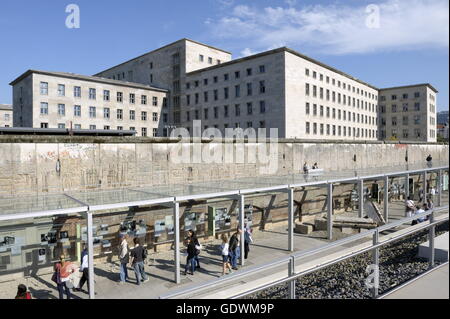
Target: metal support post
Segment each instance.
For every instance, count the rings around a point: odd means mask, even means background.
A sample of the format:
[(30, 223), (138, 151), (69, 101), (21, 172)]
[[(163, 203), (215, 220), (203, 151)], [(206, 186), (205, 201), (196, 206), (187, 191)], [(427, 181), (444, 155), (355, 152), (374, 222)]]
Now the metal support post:
[(179, 202), (174, 202), (173, 205), (174, 230), (174, 258), (175, 270), (174, 279), (176, 284), (180, 284), (181, 282), (180, 269), (180, 231), (179, 210)]
[[(429, 251), (430, 249), (429, 256), (429, 267), (432, 268), (434, 267), (435, 262), (435, 247), (434, 243), (435, 239), (435, 226), (431, 226), (429, 230)], [(432, 212), (430, 216), (429, 214), (429, 222), (432, 223), (434, 222), (434, 212)]]
[(89, 288), (89, 298), (91, 299), (95, 299), (95, 280), (94, 275), (95, 277), (94, 268), (94, 261), (93, 234), (93, 219), (92, 214), (89, 210), (86, 212), (87, 218), (87, 236), (88, 258), (88, 272), (89, 276), (88, 280)]
[(332, 236), (333, 222), (332, 217), (333, 219), (333, 185), (334, 184), (331, 183), (327, 184), (327, 228), (328, 240), (332, 240)]
[(358, 190), (359, 200), (358, 215), (361, 219), (363, 217), (364, 211), (364, 207), (363, 209), (364, 203), (364, 190), (363, 188), (364, 182), (361, 178), (359, 181), (358, 179)]
[(439, 208), (442, 204), (442, 192), (443, 186), (442, 188), (443, 181), (443, 177), (442, 170), (439, 170), (438, 173), (437, 194), (438, 196), (437, 199), (437, 205)]
[(245, 260), (244, 256), (245, 242), (244, 227), (245, 207), (245, 196), (243, 195), (239, 195), (239, 226), (241, 230), (240, 243), (240, 265), (244, 267)]
[[(378, 297), (379, 291), (379, 248), (375, 248), (372, 252), (372, 263), (375, 267), (375, 274), (372, 293), (373, 293), (373, 297), (374, 299)], [(379, 232), (377, 227), (373, 235), (373, 244), (374, 246), (378, 244), (379, 242)]]
[(410, 195), (409, 190), (410, 192), (409, 179), (409, 174), (406, 174), (405, 177), (405, 200), (407, 200)]
[[(289, 282), (288, 289), (289, 299), (296, 299), (296, 294), (295, 290), (296, 286), (296, 280), (292, 280)], [(288, 276), (290, 277), (294, 275), (295, 273), (295, 257), (293, 256), (291, 256), (288, 265)]]
[(423, 173), (423, 201), (426, 202), (427, 196), (427, 173), (425, 170)]
[(289, 187), (288, 192), (288, 215), (289, 213), (288, 222), (288, 249), (290, 252), (294, 251), (294, 238), (293, 234), (295, 225), (294, 222), (294, 189)]
[(390, 177), (386, 176), (384, 178), (384, 218), (386, 223), (388, 223), (389, 213), (389, 178)]

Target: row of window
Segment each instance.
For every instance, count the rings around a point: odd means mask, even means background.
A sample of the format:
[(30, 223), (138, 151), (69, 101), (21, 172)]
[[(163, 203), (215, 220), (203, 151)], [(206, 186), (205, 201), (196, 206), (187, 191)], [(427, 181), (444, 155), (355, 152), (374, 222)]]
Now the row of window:
[[(402, 107), (402, 111), (405, 112), (411, 111), (409, 107), (409, 103), (403, 103)], [(421, 106), (420, 102), (415, 102), (414, 105), (414, 111), (419, 111), (421, 110)], [(391, 111), (392, 113), (396, 113), (398, 110), (398, 108), (396, 104), (392, 104), (391, 107)], [(386, 105), (380, 105), (380, 112), (382, 113), (386, 113), (386, 109), (387, 109)]]
[[(246, 115), (250, 115), (254, 114), (253, 103), (249, 101), (246, 105)], [(265, 101), (259, 101), (259, 113), (262, 114), (266, 113), (266, 105)], [(234, 108), (234, 112), (235, 116), (241, 116), (241, 104), (235, 104)], [(223, 117), (225, 118), (229, 117), (230, 111), (229, 105), (224, 105), (223, 110)], [(208, 120), (209, 118), (209, 109), (204, 107), (203, 112), (203, 119)], [(213, 118), (219, 118), (219, 107), (213, 107)], [(194, 119), (199, 120), (201, 116), (200, 114), (200, 110), (194, 110)], [(186, 121), (191, 121), (191, 111), (186, 111)]]
[[(158, 129), (153, 127), (152, 132), (154, 137), (158, 137)], [(147, 128), (141, 128), (141, 135), (143, 136), (147, 136)], [(64, 129), (66, 128), (66, 124), (62, 123), (59, 123), (58, 126), (59, 129)], [(48, 123), (42, 122), (41, 124), (41, 128), (47, 128), (49, 127)], [(82, 129), (82, 128), (81, 124), (74, 124), (74, 129)], [(94, 125), (89, 125), (89, 129), (92, 130), (96, 130), (98, 126)], [(111, 126), (105, 125), (103, 127), (104, 130), (111, 130)], [(124, 130), (123, 126), (117, 126), (117, 130)], [(136, 131), (136, 127), (129, 127), (129, 130)]]
[[(342, 88), (357, 94), (370, 98), (374, 100), (377, 100), (377, 96), (374, 94), (359, 88), (353, 87), (349, 84), (342, 82)], [(337, 81), (333, 78), (332, 77), (331, 82), (332, 85), (336, 85), (336, 82), (339, 88), (341, 88), (341, 81), (337, 80)], [(312, 77), (313, 79), (317, 79), (318, 72), (314, 71), (312, 73)], [(310, 70), (307, 68), (305, 68), (305, 74), (306, 76), (310, 76)], [(326, 75), (325, 79), (327, 84), (331, 83), (330, 82), (330, 77)], [(324, 76), (323, 74), (319, 74), (319, 80), (322, 81), (324, 80)]]
[[(246, 88), (246, 96), (253, 96), (253, 83), (247, 83)], [(258, 89), (259, 94), (263, 94), (267, 92), (266, 91), (265, 81), (259, 81), (259, 91)], [(237, 84), (234, 88), (234, 97), (237, 98), (241, 97), (241, 86)], [(212, 91), (212, 99), (215, 101), (219, 100), (219, 91), (220, 90), (216, 89)], [(223, 90), (223, 99), (228, 99), (230, 96), (229, 87), (225, 87)], [(202, 95), (203, 95), (203, 102), (208, 102), (210, 98), (210, 91), (204, 91)], [(194, 96), (194, 103), (197, 104), (200, 102), (200, 93), (196, 93), (192, 96)], [(189, 93), (186, 97), (186, 103), (188, 106), (191, 105), (191, 96)]]
[[(414, 134), (410, 135), (410, 130), (406, 129), (403, 129), (402, 132), (402, 137), (405, 138), (410, 138), (411, 136), (414, 138), (421, 138), (421, 129), (420, 129), (417, 128), (412, 131), (413, 133)], [(398, 130), (396, 129), (392, 129), (391, 132), (391, 136), (395, 138), (398, 138)], [(380, 135), (381, 140), (386, 138), (386, 132), (383, 130), (381, 130), (380, 133), (381, 137)]]
[[(332, 102), (336, 102), (340, 104), (351, 106), (367, 110), (372, 112), (376, 112), (376, 108), (374, 103), (369, 103), (366, 101), (361, 100), (354, 97), (348, 96), (344, 94), (338, 93), (334, 91), (330, 91), (329, 89), (323, 90), (325, 88), (319, 87), (319, 99), (325, 99), (330, 102), (330, 97)], [(312, 97), (317, 98), (318, 92), (317, 90), (318, 88), (316, 85), (312, 85)], [(306, 82), (305, 89), (305, 95), (310, 97), (310, 84)]]
[[(312, 123), (312, 129), (310, 122), (306, 122), (305, 129), (306, 134), (321, 135), (342, 136), (347, 137), (345, 136), (352, 137), (352, 127), (319, 123)], [(360, 137), (364, 138), (376, 138), (377, 131), (372, 129), (368, 129), (358, 128), (353, 127), (353, 137), (358, 138)]]
[(307, 102), (305, 106), (305, 111), (306, 115), (318, 116), (318, 113), (322, 117), (327, 116), (325, 117), (330, 118), (347, 121), (345, 120), (351, 121), (359, 123), (373, 125), (377, 124), (377, 119), (374, 117), (366, 115), (348, 111), (327, 107), (326, 108), (322, 105), (318, 106), (317, 104), (313, 104), (312, 111), (311, 110), (310, 103)]
[[(402, 94), (401, 95), (401, 99), (408, 99), (410, 94), (404, 93)], [(391, 100), (397, 100), (398, 96), (396, 94), (392, 94), (391, 96)], [(420, 92), (415, 92), (413, 96), (415, 97), (413, 98), (420, 98)], [(386, 101), (386, 96), (380, 96), (380, 101)]]
[[(48, 95), (48, 82), (40, 82), (40, 95)], [(62, 97), (66, 96), (66, 89), (64, 84), (58, 84), (57, 95)], [(82, 90), (80, 86), (73, 86), (73, 96), (76, 98), (81, 98), (82, 94)], [(89, 99), (93, 100), (97, 100), (97, 90), (94, 88), (89, 88)], [(111, 101), (111, 92), (108, 90), (103, 90), (103, 101), (107, 102)], [(116, 102), (123, 103), (124, 101), (124, 97), (123, 92), (116, 92)], [(136, 94), (130, 92), (129, 96), (129, 100), (128, 100), (130, 104), (136, 104)], [(140, 101), (142, 105), (147, 105), (147, 95), (140, 95)], [(158, 106), (158, 97), (154, 96), (152, 98), (152, 106)], [(166, 101), (164, 97), (163, 102), (163, 106), (166, 106)]]
[[(40, 111), (40, 115), (49, 115), (49, 107), (47, 102), (41, 102)], [(65, 104), (58, 104), (58, 116), (66, 116), (66, 108)], [(93, 106), (89, 106), (89, 118), (97, 118), (97, 107)], [(81, 106), (76, 104), (73, 108), (73, 115), (76, 117), (81, 117)], [(103, 111), (103, 118), (110, 119), (111, 113), (111, 109), (104, 106)], [(116, 116), (118, 120), (123, 120), (124, 116), (124, 113), (122, 109), (116, 109)], [(136, 120), (136, 111), (130, 109), (129, 114), (129, 120)], [(141, 115), (141, 120), (146, 122), (148, 113), (142, 110)], [(152, 118), (154, 122), (158, 122), (158, 113), (154, 112), (152, 114)], [(164, 122), (167, 122), (167, 114), (165, 113), (163, 114)]]
[[(414, 115), (412, 124), (416, 125), (420, 125), (421, 123), (421, 116), (419, 115)], [(402, 124), (404, 125), (408, 125), (410, 124), (408, 116), (403, 116), (402, 119)], [(392, 126), (396, 126), (398, 124), (397, 117), (393, 117), (392, 116), (391, 121)], [(381, 125), (384, 126), (386, 125), (386, 120), (385, 118), (381, 118)]]
[[(199, 60), (200, 62), (204, 62), (205, 60), (205, 56), (201, 54), (199, 54)], [(211, 65), (213, 64), (213, 59), (212, 57), (208, 57), (208, 64), (212, 64)], [(216, 62), (217, 64), (221, 64), (221, 60), (219, 59), (217, 59)]]
[[(232, 124), (227, 123), (223, 124), (223, 129), (232, 128), (254, 128), (253, 121), (248, 121), (244, 123), (246, 124), (241, 126), (241, 123), (239, 122)], [(262, 120), (260, 121), (258, 121), (258, 128), (266, 128), (266, 121)], [(202, 128), (205, 130), (209, 128), (213, 128), (220, 129), (218, 124), (217, 124), (210, 126), (206, 125)], [(185, 128), (190, 132), (191, 132), (190, 126)]]
[[(245, 72), (246, 77), (251, 76), (254, 74), (253, 69), (254, 68), (247, 68)], [(266, 70), (265, 65), (260, 65), (258, 69), (259, 73), (261, 74), (266, 72)], [(240, 79), (241, 77), (241, 71), (235, 71), (234, 74), (234, 79)], [(229, 73), (225, 73), (224, 75), (223, 73), (223, 81), (227, 81), (231, 78)], [(199, 87), (200, 83), (200, 81), (199, 80), (195, 80), (194, 82), (193, 80), (193, 87), (195, 88)], [(207, 86), (209, 84), (209, 80), (208, 78), (204, 78), (202, 82), (203, 86)], [(219, 77), (217, 76), (213, 76), (212, 79), (213, 83), (218, 83), (219, 79)], [(186, 85), (186, 89), (190, 89), (191, 87), (191, 82), (187, 82)]]

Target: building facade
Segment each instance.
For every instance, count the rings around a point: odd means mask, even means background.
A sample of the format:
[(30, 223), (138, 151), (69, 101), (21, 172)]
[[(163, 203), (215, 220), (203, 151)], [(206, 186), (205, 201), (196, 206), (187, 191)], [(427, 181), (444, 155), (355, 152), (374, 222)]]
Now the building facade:
[(13, 87), (14, 127), (53, 128), (93, 129), (118, 130), (135, 130), (137, 136), (161, 136), (160, 118), (163, 109), (167, 107), (167, 90), (155, 88), (142, 84), (64, 73), (29, 70), (11, 83)]
[[(393, 139), (436, 142), (436, 90), (429, 84), (380, 89), (291, 49), (284, 47), (233, 60), (229, 52), (187, 39), (182, 39), (83, 79), (119, 87), (99, 88), (97, 92), (122, 90), (125, 97), (132, 94), (121, 87), (131, 87), (131, 89), (152, 90), (166, 96), (167, 103), (157, 111), (157, 136), (169, 136), (173, 128), (184, 127), (194, 136), (193, 127), (201, 122), (200, 129), (217, 128), (223, 137), (228, 129), (242, 128), (246, 135), (263, 127), (269, 136), (269, 128), (277, 128), (277, 137), (316, 140), (364, 140)], [(34, 105), (34, 114), (40, 114), (42, 100), (39, 85), (47, 79), (33, 81), (32, 97), (26, 92), (20, 92), (19, 81), (14, 81), (14, 113), (24, 112), (20, 101)], [(111, 125), (88, 118), (87, 128), (94, 125), (108, 127), (137, 127), (140, 125), (109, 120)], [(37, 120), (28, 121), (20, 114), (15, 121), (21, 125), (39, 127), (46, 117), (39, 115)], [(62, 126), (56, 108), (50, 115), (52, 126)], [(57, 107), (59, 103), (76, 105), (76, 97), (67, 98), (64, 102), (58, 102), (60, 96), (56, 96), (53, 105)], [(19, 79), (21, 86), (30, 86), (29, 80), (23, 76)], [(58, 92), (58, 81), (50, 81), (53, 86), (52, 92)], [(121, 109), (121, 103), (113, 106), (124, 112), (131, 112), (131, 109)], [(75, 87), (81, 76), (68, 85)], [(397, 107), (402, 109), (401, 119), (396, 111)], [(91, 108), (89, 99), (82, 102)], [(399, 100), (390, 100), (397, 95)], [(102, 100), (108, 106), (110, 101)], [(210, 131), (202, 133), (209, 136)], [(83, 90), (90, 90), (89, 85)]]
[(0, 104), (0, 127), (12, 127), (13, 125), (13, 109), (12, 105), (6, 104)]
[(417, 141), (436, 142), (437, 138), (437, 121), (436, 117), (437, 99), (437, 90), (429, 84), (417, 84), (419, 85), (404, 86), (384, 89), (380, 89), (379, 113), (380, 121), (380, 138), (385, 139)]

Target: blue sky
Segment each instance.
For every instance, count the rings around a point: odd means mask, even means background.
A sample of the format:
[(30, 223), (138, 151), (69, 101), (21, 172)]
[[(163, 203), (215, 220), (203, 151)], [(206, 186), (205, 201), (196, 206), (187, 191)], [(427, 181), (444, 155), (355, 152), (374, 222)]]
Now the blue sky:
[[(231, 51), (235, 58), (282, 46), (287, 46), (352, 75), (377, 87), (384, 87), (429, 82), (439, 90), (438, 101), (438, 110), (448, 109), (449, 101), (449, 54), (448, 37), (449, 33), (448, 0), (354, 0), (320, 1), (292, 0), (193, 0), (130, 0), (126, 1), (88, 0), (1, 0), (0, 5), (0, 103), (10, 103), (12, 92), (9, 83), (28, 69), (71, 72), (90, 75), (166, 44), (185, 37)], [(65, 28), (66, 6), (72, 3), (77, 4), (81, 12), (81, 26), (78, 30)]]

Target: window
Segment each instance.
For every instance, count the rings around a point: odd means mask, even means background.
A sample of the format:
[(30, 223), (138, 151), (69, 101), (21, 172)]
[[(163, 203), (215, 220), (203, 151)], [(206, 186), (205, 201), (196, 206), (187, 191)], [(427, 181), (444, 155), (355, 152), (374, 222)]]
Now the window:
[(246, 71), (247, 76), (251, 76), (252, 74), (252, 68), (247, 68)]
[(321, 86), (319, 95), (320, 99), (323, 99), (324, 97), (324, 90)]
[(199, 94), (197, 93), (195, 93), (194, 97), (195, 95), (195, 104), (198, 104), (199, 102)]
[(158, 120), (158, 113), (154, 112), (153, 112), (152, 116), (153, 122), (157, 122)]
[(323, 117), (324, 115), (324, 106), (322, 105), (320, 105), (320, 116)]
[(74, 89), (74, 97), (80, 98), (81, 96), (81, 87), (77, 86), (75, 86)]
[(313, 71), (313, 78), (316, 79), (317, 77), (317, 72), (315, 71)]
[(227, 73), (225, 74), (224, 75), (224, 81), (228, 81), (229, 78), (229, 74)]
[(135, 94), (131, 93), (130, 92), (129, 97), (130, 104), (135, 104)]
[(74, 116), (79, 117), (81, 116), (81, 106), (79, 105), (75, 105), (74, 108)]
[(235, 79), (236, 79), (240, 78), (240, 72), (239, 71), (235, 71)]
[(306, 68), (305, 71), (305, 75), (308, 76), (309, 76), (310, 72), (309, 74), (309, 69)]
[[(334, 107), (332, 110), (332, 118), (335, 119), (336, 117), (336, 110)], [(358, 115), (359, 117), (359, 114)]]
[(305, 112), (308, 116), (310, 113), (310, 103), (307, 102), (305, 105)]
[(259, 72), (261, 73), (265, 73), (265, 65), (260, 65), (259, 68)]
[(48, 95), (48, 83), (46, 82), (40, 82), (40, 94), (43, 95)]
[(207, 120), (208, 118), (208, 110), (206, 107), (204, 110), (204, 119)]
[(396, 117), (392, 117), (392, 126), (396, 126), (397, 124), (397, 118)]
[(157, 137), (158, 136), (157, 129), (158, 128), (153, 128), (152, 131), (153, 137)]
[(48, 103), (44, 102), (41, 102), (40, 113), (42, 115), (48, 115)]
[(415, 103), (415, 111), (420, 111), (420, 103)]
[(259, 102), (260, 106), (260, 113), (264, 113), (266, 112), (266, 108), (265, 101), (261, 101)]
[(211, 64), (213, 63), (213, 59), (210, 57), (208, 57), (208, 63)]
[(96, 89), (92, 88), (90, 88), (89, 91), (89, 99), (95, 100), (96, 98)]
[(419, 125), (420, 123), (420, 115), (415, 115), (414, 118), (414, 123), (415, 125)]
[[(168, 122), (168, 114), (167, 113), (163, 113), (163, 122), (166, 123)], [(188, 120), (189, 122), (189, 119)]]
[(135, 120), (135, 111), (134, 110), (130, 110), (129, 113), (129, 119), (131, 120)]
[(319, 78), (321, 82), (322, 80), (323, 82), (323, 74), (320, 74)]
[(61, 84), (58, 84), (58, 96), (65, 96), (65, 85)]
[(104, 130), (110, 130), (110, 126), (109, 125), (105, 125), (104, 128)]
[(197, 80), (195, 81), (194, 82), (194, 86), (197, 87), (199, 86), (199, 81)]
[(96, 130), (96, 125), (90, 125), (89, 128), (91, 130)]
[(317, 123), (313, 123), (313, 134), (316, 135), (317, 135)]
[(308, 97), (310, 93), (310, 86), (307, 82), (305, 85), (305, 93)]
[(48, 128), (48, 123), (41, 123), (41, 128)]
[(123, 126), (117, 126), (117, 130), (120, 130), (118, 131), (123, 130)]
[(329, 135), (330, 135), (330, 124), (327, 124), (326, 127), (326, 134)]
[(153, 62), (150, 62), (149, 64), (149, 68), (152, 69), (153, 69)]
[(247, 83), (247, 95), (250, 96), (252, 95), (252, 83)]
[(142, 137), (146, 137), (147, 135), (147, 128), (141, 128), (141, 135)]
[(326, 117), (329, 118), (330, 116), (330, 107), (327, 107), (326, 110)]
[(265, 93), (266, 90), (265, 85), (265, 81), (260, 81), (259, 83), (259, 87), (260, 93)]
[(313, 104), (313, 115), (316, 116), (317, 116), (317, 104)]
[(143, 121), (147, 121), (147, 112), (143, 111), (141, 113), (141, 120)]
[(218, 117), (218, 107), (214, 107), (213, 111), (214, 109), (214, 118), (217, 119)]
[[(190, 121), (190, 113), (188, 110), (186, 113), (186, 120), (189, 121)], [(167, 114), (163, 114), (166, 116), (167, 116)]]
[(246, 123), (247, 127), (248, 128), (249, 128), (253, 127), (253, 123), (250, 121)]
[(203, 81), (204, 86), (207, 86), (208, 84), (208, 80), (206, 77)]
[(320, 135), (324, 135), (324, 124), (320, 124)]
[(106, 101), (110, 101), (110, 91), (108, 90), (104, 90), (103, 93), (103, 100)]
[(313, 85), (313, 97), (317, 97), (317, 86), (315, 85)]
[(265, 121), (259, 121), (259, 127), (261, 128), (265, 128), (266, 126)]
[(123, 103), (123, 93), (121, 92), (117, 92), (117, 102), (121, 103), (122, 101)]
[(397, 99), (397, 95), (392, 95), (391, 98), (391, 100), (396, 100)]
[(308, 122), (306, 122), (305, 128), (306, 134), (310, 134), (310, 123)]
[(414, 94), (414, 98), (419, 98), (420, 96), (420, 92), (415, 92)]
[(141, 95), (141, 103), (142, 105), (146, 105), (147, 103), (147, 96), (145, 95)]
[(253, 109), (252, 104), (250, 101), (248, 104), (247, 102), (247, 114), (250, 115), (253, 113)]
[(404, 99), (408, 99), (408, 94), (403, 94), (402, 97)]
[(421, 137), (421, 133), (420, 129), (414, 129), (414, 135), (416, 138), (420, 138)]
[(105, 119), (109, 119), (110, 117), (110, 108), (105, 108), (103, 109), (104, 117)]
[(123, 110), (121, 109), (117, 109), (117, 118), (118, 120), (122, 120), (123, 118)]
[(407, 112), (408, 110), (408, 103), (404, 103), (403, 106), (403, 112)]
[(225, 105), (224, 108), (224, 117), (228, 117), (229, 115), (229, 109), (228, 105)]
[(58, 115), (63, 116), (65, 116), (65, 105), (63, 104), (58, 104)]
[(403, 116), (402, 120), (402, 124), (404, 125), (408, 125), (409, 119), (408, 121), (408, 116)]
[(336, 125), (332, 125), (332, 135), (335, 136), (336, 136)]
[(228, 99), (229, 95), (229, 88), (227, 87), (225, 88), (224, 89), (224, 99)]
[(240, 106), (241, 105), (237, 104), (235, 106), (235, 116), (240, 116)]
[(235, 97), (240, 97), (240, 85), (236, 85), (235, 88)]
[(199, 56), (199, 60), (200, 62), (204, 62), (204, 56), (200, 54)]
[(96, 118), (96, 107), (90, 106), (89, 109), (89, 117), (92, 118)]
[(396, 113), (397, 111), (397, 105), (393, 104), (392, 107), (392, 113)]

